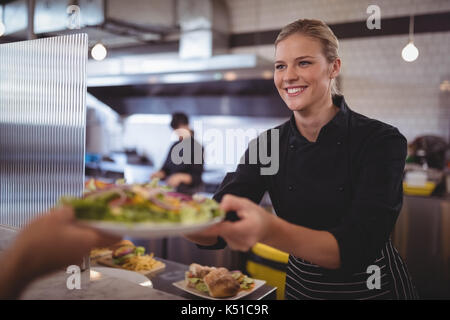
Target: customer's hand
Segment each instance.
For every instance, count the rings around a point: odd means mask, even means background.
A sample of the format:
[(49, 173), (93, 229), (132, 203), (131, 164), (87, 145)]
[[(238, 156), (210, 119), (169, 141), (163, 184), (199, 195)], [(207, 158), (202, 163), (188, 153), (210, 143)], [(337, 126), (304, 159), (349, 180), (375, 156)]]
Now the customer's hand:
[(168, 179), (167, 180), (167, 184), (172, 187), (174, 188), (178, 187), (181, 183), (188, 185), (192, 183), (192, 177), (190, 174), (184, 173), (177, 173), (170, 175)]
[(245, 198), (238, 197), (233, 195), (225, 195), (222, 200), (220, 206), (225, 212), (230, 211), (235, 211), (240, 219), (240, 220), (233, 222), (225, 221), (217, 225), (216, 227), (219, 234), (227, 243), (229, 247), (235, 250), (247, 251), (257, 243), (265, 240), (268, 235), (268, 230), (271, 223), (275, 216), (268, 212), (264, 209)]
[(73, 210), (69, 207), (54, 209), (54, 210), (34, 220), (20, 232), (11, 250), (11, 254), (16, 254), (21, 258), (18, 260), (24, 263), (20, 268), (26, 267), (29, 277), (36, 277), (45, 273), (73, 264), (80, 264), (84, 255), (88, 255), (90, 251), (93, 247), (101, 247), (110, 245), (117, 242), (121, 239), (116, 236), (107, 235), (100, 233), (96, 230), (78, 225), (75, 220)]

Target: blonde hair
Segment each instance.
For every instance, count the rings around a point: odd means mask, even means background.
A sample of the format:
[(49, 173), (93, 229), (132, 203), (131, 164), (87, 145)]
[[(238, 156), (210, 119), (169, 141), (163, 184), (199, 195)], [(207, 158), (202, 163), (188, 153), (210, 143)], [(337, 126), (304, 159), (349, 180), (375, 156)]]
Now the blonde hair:
[[(331, 29), (323, 21), (312, 19), (299, 19), (289, 24), (282, 28), (275, 41), (275, 47), (283, 40), (292, 35), (298, 33), (314, 38), (320, 41), (322, 45), (323, 53), (329, 63), (333, 63), (339, 56), (338, 52), (339, 46), (339, 41)], [(339, 95), (340, 93), (337, 87), (334, 77), (331, 81), (331, 95)]]

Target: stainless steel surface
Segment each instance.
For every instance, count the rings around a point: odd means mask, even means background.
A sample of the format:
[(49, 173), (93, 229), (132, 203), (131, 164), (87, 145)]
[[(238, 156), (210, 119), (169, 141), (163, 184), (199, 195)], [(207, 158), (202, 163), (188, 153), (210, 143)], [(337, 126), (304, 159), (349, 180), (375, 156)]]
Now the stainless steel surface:
[(179, 23), (181, 27), (181, 32), (179, 50), (179, 55), (181, 59), (205, 58), (209, 58), (218, 53), (226, 53), (228, 45), (229, 19), (227, 7), (223, 0), (179, 0), (177, 4)]
[(18, 231), (16, 228), (0, 225), (0, 253), (5, 250), (9, 248), (14, 241), (18, 233)]
[(99, 25), (103, 23), (105, 19), (104, 12), (104, 1), (100, 0), (87, 0), (77, 1), (77, 7), (69, 7), (69, 4), (74, 1), (48, 0), (36, 0), (36, 4), (34, 14), (34, 26), (36, 34), (54, 32), (66, 30), (69, 26), (69, 29), (85, 27), (86, 26)]
[(219, 55), (208, 58), (203, 58), (184, 60), (180, 59), (172, 54), (167, 54), (163, 56), (147, 55), (131, 56), (120, 58), (113, 58), (102, 61), (89, 61), (88, 81), (88, 85), (93, 87), (106, 86), (117, 86), (143, 84), (151, 85), (161, 83), (185, 83), (226, 80), (231, 81), (237, 79), (271, 79), (273, 76), (273, 65), (268, 61), (253, 54), (237, 54)]
[(446, 198), (411, 196), (405, 196), (402, 210), (398, 219), (396, 225), (392, 238), (395, 246), (405, 261), (410, 272), (412, 279), (416, 286), (421, 299), (450, 299), (450, 199)]
[(26, 29), (28, 24), (27, 3), (28, 0), (21, 0), (15, 1), (4, 5), (3, 10), (4, 25), (6, 26), (5, 35), (12, 34)]
[(16, 227), (21, 227), (38, 214), (52, 207), (62, 195), (80, 195), (83, 189), (84, 173), (86, 82), (87, 36), (83, 34), (19, 42), (0, 45), (0, 224)]
[(230, 19), (226, 2), (222, 0), (179, 0), (176, 5), (178, 20), (181, 30), (179, 41), (178, 53), (166, 53), (159, 55), (151, 55), (145, 54), (137, 55), (127, 54), (122, 57), (110, 59), (106, 61), (89, 61), (89, 87), (145, 84), (150, 85), (161, 83), (188, 83), (223, 80), (231, 81), (237, 79), (263, 79), (272, 78), (273, 67), (272, 63), (253, 54), (228, 54), (230, 25)]

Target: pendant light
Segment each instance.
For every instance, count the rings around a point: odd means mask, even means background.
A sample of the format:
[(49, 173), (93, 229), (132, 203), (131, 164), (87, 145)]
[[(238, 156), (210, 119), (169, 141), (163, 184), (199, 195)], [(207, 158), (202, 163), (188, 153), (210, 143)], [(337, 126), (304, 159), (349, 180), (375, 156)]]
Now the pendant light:
[(409, 40), (408, 44), (404, 47), (401, 54), (403, 59), (408, 62), (411, 62), (416, 60), (419, 54), (419, 50), (417, 48), (414, 44), (413, 38), (414, 26), (414, 18), (412, 15), (410, 18), (409, 36)]
[(99, 61), (103, 60), (106, 56), (107, 54), (107, 50), (105, 46), (100, 42), (96, 43), (98, 44), (95, 44), (91, 51), (91, 55), (95, 60)]

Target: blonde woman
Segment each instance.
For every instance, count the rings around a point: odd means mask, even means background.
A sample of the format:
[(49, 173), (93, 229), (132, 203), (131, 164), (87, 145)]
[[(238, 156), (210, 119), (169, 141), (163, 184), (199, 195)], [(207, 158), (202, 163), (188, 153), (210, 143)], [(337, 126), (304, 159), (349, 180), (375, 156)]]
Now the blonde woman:
[[(274, 83), (281, 97), (292, 112), (292, 119), (274, 129), (279, 130), (279, 171), (273, 175), (261, 175), (261, 164), (240, 164), (234, 173), (228, 174), (215, 196), (224, 210), (237, 212), (240, 220), (236, 222), (224, 222), (198, 234), (187, 237), (204, 248), (223, 248), (227, 243), (232, 249), (247, 251), (258, 241), (289, 253), (285, 292), (287, 299), (415, 299), (417, 295), (404, 262), (391, 243), (390, 236), (402, 205), (402, 180), (407, 148), (406, 139), (396, 128), (352, 111), (334, 87), (342, 65), (338, 53), (338, 40), (328, 26), (321, 21), (304, 19), (293, 22), (282, 29), (275, 43)], [(269, 193), (276, 215), (269, 214), (258, 205), (265, 191)], [(249, 158), (250, 147), (244, 155)]]

